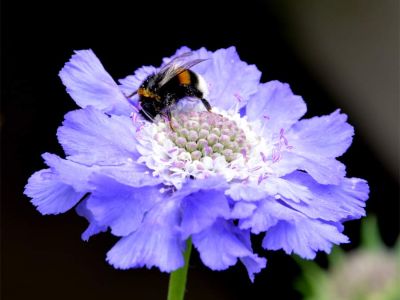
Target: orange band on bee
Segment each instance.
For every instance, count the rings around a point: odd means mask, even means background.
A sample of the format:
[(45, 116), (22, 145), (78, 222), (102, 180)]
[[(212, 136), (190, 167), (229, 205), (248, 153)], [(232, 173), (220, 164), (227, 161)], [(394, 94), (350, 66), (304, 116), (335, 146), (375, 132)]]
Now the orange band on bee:
[(190, 74), (188, 70), (186, 70), (182, 72), (177, 75), (178, 77), (179, 83), (183, 85), (189, 85), (191, 82), (191, 78)]

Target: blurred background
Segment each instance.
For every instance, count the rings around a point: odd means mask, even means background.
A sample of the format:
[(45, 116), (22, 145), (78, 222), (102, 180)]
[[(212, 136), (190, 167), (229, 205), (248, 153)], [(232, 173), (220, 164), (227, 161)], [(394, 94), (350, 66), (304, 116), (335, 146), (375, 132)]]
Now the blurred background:
[[(178, 47), (185, 45), (193, 49), (204, 47), (212, 50), (235, 45), (242, 60), (257, 66), (263, 74), (262, 81), (277, 80), (289, 83), (294, 93), (302, 96), (308, 105), (307, 117), (327, 114), (340, 107), (349, 117), (349, 122), (357, 129), (353, 145), (341, 159), (347, 166), (348, 176), (366, 178), (372, 190), (367, 205), (367, 213), (376, 215), (382, 242), (388, 248), (393, 247), (399, 234), (399, 79), (399, 2), (387, 0), (341, 1), (313, 0), (250, 1), (244, 2), (206, 0), (199, 2), (178, 1), (161, 3), (149, 1), (112, 1), (107, 3), (75, 1), (40, 2), (3, 0), (1, 12), (1, 138), (1, 299), (119, 299), (165, 299), (169, 276), (156, 270), (141, 269), (125, 271), (114, 270), (105, 261), (105, 254), (117, 240), (109, 234), (101, 234), (86, 242), (80, 241), (80, 234), (87, 226), (86, 220), (77, 216), (73, 211), (59, 216), (41, 216), (22, 193), (27, 180), (33, 172), (44, 167), (40, 154), (50, 152), (63, 156), (63, 151), (57, 142), (55, 133), (65, 114), (76, 107), (58, 77), (59, 71), (75, 50), (92, 48), (114, 79), (123, 78), (142, 65), (160, 65), (162, 57), (172, 55)], [(222, 272), (213, 272), (202, 265), (196, 252), (192, 256), (189, 274), (187, 299), (303, 299), (302, 294), (294, 287), (296, 279), (304, 273), (293, 258), (281, 252), (267, 252), (256, 246), (256, 251), (268, 257), (268, 267), (256, 276), (255, 284), (251, 284), (241, 264)], [(346, 253), (360, 246), (360, 221), (346, 223), (345, 232), (353, 242), (342, 247)], [(319, 254), (315, 262), (323, 269), (328, 265), (327, 255)]]

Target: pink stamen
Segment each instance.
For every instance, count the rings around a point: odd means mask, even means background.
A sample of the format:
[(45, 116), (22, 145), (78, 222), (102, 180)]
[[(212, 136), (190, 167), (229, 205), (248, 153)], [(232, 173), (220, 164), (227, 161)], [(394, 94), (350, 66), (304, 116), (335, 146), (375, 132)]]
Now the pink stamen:
[(279, 146), (273, 149), (272, 152), (272, 162), (274, 163), (278, 162), (281, 158), (280, 144)]
[(249, 170), (250, 172), (254, 172), (262, 168), (260, 167), (262, 166), (259, 166), (255, 167)]
[(268, 159), (267, 159), (266, 155), (262, 152), (260, 152), (260, 154), (264, 163), (266, 163)]
[(262, 181), (268, 178), (269, 177), (265, 174), (261, 174), (258, 179), (258, 185), (261, 184)]
[(179, 162), (174, 162), (172, 165), (173, 167), (178, 168), (183, 168), (185, 164), (183, 162), (177, 161)]
[(174, 149), (170, 149), (168, 152), (169, 154), (173, 153), (177, 151), (177, 148), (172, 148)]
[(238, 102), (242, 102), (243, 98), (241, 97), (240, 93), (236, 92), (235, 94), (234, 92), (234, 97), (236, 98)]
[[(140, 112), (139, 111), (139, 110), (134, 104), (133, 108), (136, 113)], [(140, 105), (140, 104), (139, 103), (139, 105)]]
[(138, 114), (134, 112), (132, 112), (131, 115), (130, 115), (134, 125), (136, 125), (138, 118)]
[(243, 157), (247, 159), (247, 153), (246, 149), (243, 149), (240, 151), (243, 156)]
[(144, 124), (142, 123), (141, 122), (140, 127), (139, 125), (136, 129), (136, 133), (140, 133), (143, 128), (144, 128)]
[(284, 130), (285, 129), (281, 128), (280, 133), (280, 141), (283, 141), (286, 147), (287, 145), (288, 147), (288, 141), (284, 135)]

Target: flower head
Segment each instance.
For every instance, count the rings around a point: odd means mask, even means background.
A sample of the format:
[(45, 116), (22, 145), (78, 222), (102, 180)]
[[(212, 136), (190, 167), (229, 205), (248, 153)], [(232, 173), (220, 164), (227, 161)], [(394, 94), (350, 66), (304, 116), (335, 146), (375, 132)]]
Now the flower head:
[[(111, 229), (111, 234), (122, 237), (107, 255), (107, 261), (117, 268), (157, 267), (162, 271), (170, 272), (182, 267), (185, 242), (190, 237), (204, 264), (214, 270), (223, 270), (235, 264), (238, 259), (245, 265), (251, 280), (266, 264), (266, 259), (253, 253), (250, 234), (266, 233), (262, 245), (266, 249), (294, 253), (311, 260), (319, 250), (329, 252), (333, 244), (347, 243), (349, 238), (342, 234), (343, 222), (365, 215), (364, 207), (368, 194), (368, 184), (362, 179), (345, 177), (345, 166), (335, 159), (344, 153), (352, 142), (353, 128), (346, 122), (347, 116), (336, 111), (327, 116), (300, 120), (307, 110), (302, 98), (293, 94), (288, 85), (275, 81), (260, 84), (260, 73), (254, 65), (249, 65), (240, 60), (235, 49), (231, 48), (210, 52), (203, 48), (192, 52), (192, 57), (206, 60), (191, 69), (203, 77), (208, 87), (207, 99), (213, 108), (208, 112), (198, 99), (184, 98), (172, 107), (170, 119), (160, 114), (151, 122), (145, 120), (139, 113), (137, 96), (127, 97), (135, 92), (146, 78), (158, 70), (154, 67), (143, 67), (117, 84), (104, 69), (100, 62), (91, 50), (77, 51), (61, 71), (60, 76), (69, 93), (81, 109), (68, 113), (57, 135), (66, 155), (65, 159), (47, 153), (42, 156), (49, 168), (37, 172), (30, 178), (24, 192), (43, 215), (62, 213), (74, 207), (78, 213), (89, 221), (89, 226), (81, 236), (85, 240), (97, 233)], [(172, 57), (164, 60), (163, 65), (190, 49), (183, 47)]]

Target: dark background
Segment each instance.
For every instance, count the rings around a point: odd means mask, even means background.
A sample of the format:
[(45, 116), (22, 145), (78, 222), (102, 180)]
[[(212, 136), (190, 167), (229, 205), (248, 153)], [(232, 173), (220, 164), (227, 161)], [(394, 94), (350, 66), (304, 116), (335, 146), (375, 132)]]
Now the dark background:
[[(126, 271), (113, 270), (105, 261), (105, 254), (117, 240), (108, 233), (95, 236), (88, 242), (80, 241), (80, 234), (87, 226), (86, 220), (77, 216), (74, 211), (58, 216), (41, 216), (22, 193), (27, 180), (33, 172), (45, 167), (40, 156), (44, 151), (63, 155), (55, 135), (65, 113), (76, 108), (57, 75), (74, 50), (92, 48), (114, 79), (123, 78), (142, 65), (159, 65), (162, 57), (172, 55), (178, 47), (186, 45), (194, 49), (204, 46), (212, 50), (235, 45), (242, 60), (255, 65), (263, 72), (262, 81), (277, 80), (289, 83), (295, 93), (303, 96), (308, 106), (308, 116), (327, 114), (339, 107), (349, 115), (349, 122), (356, 127), (356, 136), (350, 149), (341, 159), (347, 166), (348, 176), (366, 178), (372, 188), (366, 211), (376, 214), (385, 243), (392, 247), (399, 232), (398, 87), (399, 78), (398, 43), (398, 5), (395, 1), (332, 1), (330, 6), (318, 5), (318, 1), (305, 1), (302, 6), (293, 1), (249, 1), (240, 3), (210, 1), (192, 2), (184, 1), (161, 4), (151, 1), (111, 1), (106, 4), (95, 2), (56, 1), (52, 3), (8, 0), (2, 2), (1, 97), (1, 295), (3, 299), (165, 299), (169, 276), (156, 270), (137, 269)], [(301, 299), (300, 294), (293, 289), (293, 280), (301, 273), (292, 258), (280, 252), (267, 252), (255, 246), (256, 251), (268, 257), (268, 267), (256, 276), (255, 284), (251, 284), (241, 264), (222, 272), (213, 272), (202, 265), (196, 252), (192, 256), (188, 285), (188, 299)], [(345, 232), (353, 242), (343, 247), (347, 250), (355, 248), (359, 240), (359, 220), (347, 223)], [(326, 263), (326, 256), (320, 253), (316, 259), (323, 267)], [(340, 3), (332, 9), (332, 2)]]

